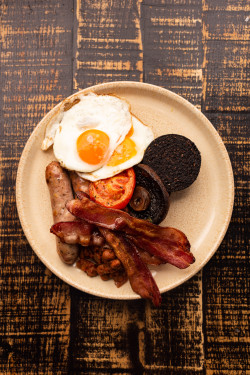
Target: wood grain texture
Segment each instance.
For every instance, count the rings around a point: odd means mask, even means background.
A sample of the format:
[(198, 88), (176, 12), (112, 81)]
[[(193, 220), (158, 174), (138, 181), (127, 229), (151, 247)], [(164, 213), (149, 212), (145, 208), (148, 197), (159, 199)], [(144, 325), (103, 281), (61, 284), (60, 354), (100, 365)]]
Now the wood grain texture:
[(145, 1), (142, 5), (142, 18), (141, 22), (143, 39), (144, 69), (145, 82), (149, 82), (171, 90), (184, 97), (199, 108), (201, 107), (202, 84), (202, 9), (200, 0), (187, 0), (183, 1), (164, 1), (156, 2)]
[(216, 9), (216, 2), (205, 1), (203, 12), (203, 40), (204, 44), (203, 85), (203, 111), (249, 111), (250, 107), (249, 98), (249, 75), (246, 74), (249, 69), (249, 43), (250, 39), (249, 20), (250, 5), (245, 4), (245, 8), (243, 8), (243, 2), (239, 2), (238, 7), (234, 7), (230, 4), (223, 10), (219, 3)]
[(236, 0), (238, 1), (232, 0), (203, 0), (203, 11), (209, 10), (212, 11), (233, 11), (231, 12), (238, 11), (242, 11), (245, 13), (249, 11), (250, 9), (249, 2), (246, 0)]
[(142, 300), (130, 301), (111, 301), (89, 296), (72, 289), (72, 312), (71, 335), (72, 340), (71, 351), (72, 358), (70, 364), (71, 371), (76, 374), (81, 372), (106, 374), (113, 373), (127, 373), (170, 374), (202, 374), (202, 325), (200, 308), (201, 304), (201, 275), (198, 275), (184, 287), (180, 287), (173, 291), (163, 295), (163, 303), (160, 309), (153, 308), (151, 304)]
[[(55, 0), (48, 2), (33, 0), (2, 0), (0, 4), (0, 189), (1, 204), (0, 217), (0, 284), (0, 374), (93, 374), (244, 375), (250, 373), (249, 352), (249, 309), (247, 295), (249, 288), (249, 163), (249, 36), (250, 8), (247, 0), (111, 0), (70, 0), (66, 2)], [(181, 286), (163, 295), (162, 307), (158, 310), (145, 301), (111, 301), (91, 296), (68, 287), (44, 267), (33, 252), (25, 239), (18, 219), (15, 202), (15, 181), (18, 162), (23, 148), (31, 132), (42, 117), (56, 104), (75, 90), (111, 80), (132, 80), (149, 82), (169, 89), (183, 96), (204, 112), (222, 137), (231, 158), (235, 176), (235, 205), (230, 227), (218, 251), (202, 272)]]
[(74, 80), (74, 89), (84, 88), (98, 83), (121, 80), (132, 80), (141, 81), (143, 73), (142, 68), (142, 44), (140, 26), (140, 1), (133, 0), (111, 1), (101, 1), (97, 0), (91, 1), (78, 1), (76, 3), (76, 13), (78, 25), (76, 32), (76, 40), (77, 38)]
[(72, 22), (71, 1), (63, 6), (56, 1), (46, 3), (34, 1), (1, 1), (1, 46), (0, 50), (1, 72), (0, 80), (1, 100), (0, 104), (1, 112), (1, 173), (0, 184), (1, 210), (0, 231), (1, 260), (0, 277), (1, 282), (0, 323), (0, 374), (61, 374), (67, 372), (68, 360), (70, 299), (69, 298), (69, 287), (48, 271), (33, 252), (24, 236), (18, 218), (15, 201), (15, 184), (17, 165), (23, 148), (31, 132), (41, 118), (60, 100), (71, 93), (72, 67), (71, 26)]
[(235, 3), (228, 1), (224, 10), (220, 1), (205, 1), (203, 15), (204, 68), (203, 75), (203, 101), (202, 110), (215, 126), (224, 141), (231, 159), (235, 176), (235, 205), (231, 223), (225, 238), (216, 254), (203, 271), (203, 281), (204, 289), (203, 294), (204, 316), (205, 354), (205, 367), (207, 375), (225, 375), (248, 374), (250, 369), (249, 356), (249, 308), (247, 296), (249, 289), (249, 208), (250, 204), (249, 191), (249, 172), (250, 168), (249, 157), (250, 153), (249, 146), (249, 78), (247, 74), (249, 59), (249, 32), (247, 28), (247, 19), (249, 15), (246, 2), (240, 1)]

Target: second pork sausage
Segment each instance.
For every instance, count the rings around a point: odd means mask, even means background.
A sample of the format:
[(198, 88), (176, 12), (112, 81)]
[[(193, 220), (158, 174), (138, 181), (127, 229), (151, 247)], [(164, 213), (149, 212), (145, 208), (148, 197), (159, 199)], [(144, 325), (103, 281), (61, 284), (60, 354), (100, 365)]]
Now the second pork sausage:
[[(75, 217), (67, 210), (65, 206), (67, 202), (73, 199), (73, 194), (70, 180), (66, 172), (60, 165), (58, 162), (53, 161), (47, 166), (46, 171), (46, 180), (49, 189), (53, 214), (54, 222), (55, 223), (62, 221), (74, 221)], [(74, 263), (78, 256), (78, 246), (64, 243), (57, 238), (57, 251), (59, 255), (63, 262), (70, 265)]]

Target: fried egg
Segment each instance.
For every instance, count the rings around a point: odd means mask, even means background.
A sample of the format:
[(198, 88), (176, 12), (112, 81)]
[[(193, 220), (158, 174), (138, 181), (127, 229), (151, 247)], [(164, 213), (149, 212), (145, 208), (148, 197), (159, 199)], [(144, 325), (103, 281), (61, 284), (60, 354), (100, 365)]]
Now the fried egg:
[(60, 114), (56, 120), (51, 122), (46, 131), (45, 138), (42, 145), (44, 151), (54, 143), (53, 147), (54, 155), (61, 165), (67, 169), (82, 172), (91, 172), (100, 168), (108, 162), (115, 150), (124, 140), (127, 134), (131, 130), (132, 120), (129, 105), (126, 101), (114, 96), (106, 95), (96, 95), (92, 93), (88, 95), (78, 95), (79, 101), (68, 110)]
[(145, 125), (134, 116), (132, 116), (132, 126), (130, 130), (126, 136), (123, 142), (116, 148), (111, 157), (105, 165), (101, 168), (91, 173), (78, 173), (81, 177), (90, 181), (95, 181), (111, 177), (121, 172), (126, 169), (131, 167), (139, 163), (143, 159), (144, 153), (148, 145), (153, 141), (154, 137), (152, 130), (147, 126)]

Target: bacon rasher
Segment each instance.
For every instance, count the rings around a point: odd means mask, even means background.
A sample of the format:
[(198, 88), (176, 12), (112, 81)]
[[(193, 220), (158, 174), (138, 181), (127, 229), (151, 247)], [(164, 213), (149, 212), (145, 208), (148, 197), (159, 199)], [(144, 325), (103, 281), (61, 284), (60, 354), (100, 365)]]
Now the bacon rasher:
[(185, 234), (175, 228), (163, 227), (158, 226), (146, 221), (132, 217), (130, 215), (123, 211), (112, 209), (101, 206), (87, 198), (86, 196), (81, 196), (81, 200), (73, 200), (67, 203), (66, 207), (76, 217), (103, 228), (124, 232), (132, 239), (134, 244), (154, 256), (179, 268), (186, 268), (196, 260), (190, 250), (190, 244)]
[[(92, 232), (93, 225), (86, 222), (80, 221), (73, 221), (71, 222), (60, 222), (55, 224), (51, 226), (50, 232), (54, 234), (59, 237), (62, 242), (69, 244), (80, 244), (83, 246), (102, 246), (105, 242), (104, 238), (96, 229)], [(159, 265), (165, 263), (165, 262), (158, 258), (139, 248), (138, 249), (139, 253), (142, 260), (145, 264), (150, 265)], [(133, 238), (130, 240), (133, 242)]]
[[(132, 242), (138, 247), (149, 253), (152, 257), (152, 255), (157, 259), (161, 259), (168, 263), (173, 265), (180, 269), (184, 269), (194, 262), (194, 255), (190, 252), (184, 251), (178, 243), (172, 242), (167, 243), (161, 240), (161, 238), (155, 239), (150, 239), (139, 237), (128, 236), (131, 242)], [(173, 230), (175, 228), (168, 228)]]
[(155, 306), (159, 306), (161, 302), (161, 296), (158, 288), (151, 273), (147, 267), (143, 262), (140, 257), (138, 251), (135, 246), (126, 239), (122, 234), (113, 232), (107, 229), (100, 228), (100, 232), (105, 238), (107, 242), (113, 249), (117, 257), (122, 263), (125, 269), (129, 279), (131, 286), (135, 293), (139, 294), (143, 298), (150, 299)]

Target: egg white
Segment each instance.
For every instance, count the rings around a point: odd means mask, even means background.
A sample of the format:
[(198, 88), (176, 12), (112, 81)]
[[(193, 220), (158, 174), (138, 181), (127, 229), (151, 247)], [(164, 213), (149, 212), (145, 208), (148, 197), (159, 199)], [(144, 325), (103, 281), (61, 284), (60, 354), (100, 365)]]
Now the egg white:
[[(61, 165), (67, 169), (82, 172), (91, 172), (103, 166), (109, 159), (116, 148), (124, 139), (131, 127), (132, 121), (129, 105), (126, 101), (116, 97), (108, 95), (96, 95), (92, 93), (88, 95), (79, 95), (80, 102), (75, 105), (58, 117), (57, 121), (54, 121), (47, 127), (44, 142), (43, 140), (42, 149), (46, 149), (54, 142), (53, 150), (55, 156)], [(109, 146), (106, 154), (104, 158), (99, 164), (93, 165), (86, 163), (79, 157), (76, 145), (78, 137), (85, 131), (91, 129), (101, 130), (109, 136)]]
[(149, 144), (153, 141), (154, 137), (153, 132), (149, 127), (145, 125), (135, 117), (132, 115), (132, 122), (134, 131), (130, 139), (133, 140), (136, 145), (136, 155), (124, 162), (120, 164), (115, 166), (111, 166), (105, 165), (101, 168), (90, 173), (79, 173), (78, 171), (79, 176), (90, 181), (96, 181), (107, 178), (111, 177), (139, 163), (143, 159), (144, 153)]

